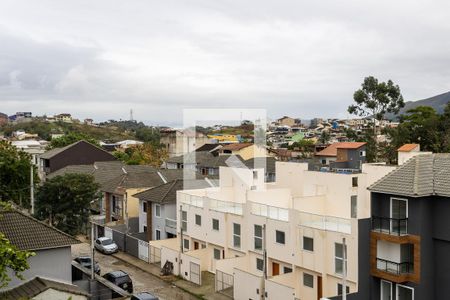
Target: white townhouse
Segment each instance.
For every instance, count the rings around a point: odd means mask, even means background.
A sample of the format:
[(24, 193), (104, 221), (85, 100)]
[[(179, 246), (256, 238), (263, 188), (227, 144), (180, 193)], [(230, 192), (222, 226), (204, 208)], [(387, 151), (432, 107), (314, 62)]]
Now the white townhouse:
[(317, 299), (336, 296), (342, 292), (344, 271), (347, 291), (351, 293), (358, 291), (358, 269), (362, 262), (358, 260), (358, 239), (370, 229), (370, 195), (366, 188), (394, 168), (382, 165), (364, 164), (361, 173), (353, 174), (309, 171), (306, 163), (276, 162), (276, 182), (265, 183), (263, 169), (220, 168), (220, 186), (194, 190), (181, 190), (177, 192), (177, 238), (150, 243), (153, 249), (157, 248), (160, 254), (161, 266), (172, 267), (173, 273), (200, 285), (203, 271), (215, 273), (217, 291), (228, 293), (236, 299)]

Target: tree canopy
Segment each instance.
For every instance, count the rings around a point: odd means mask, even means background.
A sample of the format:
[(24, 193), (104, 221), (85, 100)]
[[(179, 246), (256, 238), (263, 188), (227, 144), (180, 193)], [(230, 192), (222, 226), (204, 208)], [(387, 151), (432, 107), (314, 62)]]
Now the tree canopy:
[(48, 220), (49, 224), (59, 229), (72, 235), (81, 233), (83, 226), (88, 222), (89, 216), (89, 210), (91, 201), (96, 200), (99, 196), (98, 192), (99, 186), (94, 180), (93, 175), (83, 174), (67, 174), (55, 177), (48, 180), (38, 189), (36, 200), (36, 218), (43, 220)]
[(394, 84), (391, 80), (384, 82), (379, 82), (373, 75), (365, 78), (361, 86), (361, 89), (356, 90), (353, 97), (355, 104), (350, 105), (348, 108), (348, 113), (363, 116), (370, 116), (381, 121), (386, 113), (392, 113), (397, 114), (405, 105), (399, 86)]
[(58, 138), (52, 139), (49, 144), (47, 148), (50, 149), (58, 148), (67, 146), (81, 140), (84, 140), (94, 145), (100, 146), (97, 140), (83, 133), (71, 132)]
[(159, 168), (162, 164), (168, 158), (168, 154), (167, 150), (157, 145), (152, 144), (148, 143), (143, 144), (128, 148), (123, 151), (116, 151), (113, 153), (116, 158), (130, 165), (150, 165)]
[(39, 181), (35, 166), (32, 165), (31, 158), (29, 154), (19, 150), (8, 142), (6, 141), (0, 141), (0, 201), (12, 201), (25, 207), (29, 207), (30, 191), (30, 171), (32, 167), (34, 170), (34, 182), (36, 186)]

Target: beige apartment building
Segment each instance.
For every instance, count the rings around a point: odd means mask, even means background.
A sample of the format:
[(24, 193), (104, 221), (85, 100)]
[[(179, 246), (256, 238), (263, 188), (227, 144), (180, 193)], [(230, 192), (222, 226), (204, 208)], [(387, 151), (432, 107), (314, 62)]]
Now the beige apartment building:
[[(215, 274), (216, 290), (230, 295), (235, 299), (317, 299), (336, 296), (341, 293), (344, 271), (348, 292), (356, 292), (358, 288), (358, 233), (363, 222), (370, 224), (370, 195), (366, 188), (394, 168), (382, 165), (364, 164), (361, 173), (354, 174), (308, 171), (308, 164), (298, 163), (276, 162), (276, 182), (264, 183), (264, 170), (220, 167), (220, 187), (177, 191), (177, 206), (179, 213), (177, 224), (177, 238), (149, 243), (154, 251), (158, 251), (162, 267), (171, 267), (174, 274), (201, 285), (203, 270)], [(343, 244), (344, 237), (346, 252)]]

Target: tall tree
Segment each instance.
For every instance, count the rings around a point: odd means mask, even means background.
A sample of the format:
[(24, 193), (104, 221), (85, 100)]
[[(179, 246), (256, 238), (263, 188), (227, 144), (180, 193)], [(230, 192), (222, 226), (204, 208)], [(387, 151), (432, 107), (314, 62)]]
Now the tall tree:
[(6, 141), (0, 141), (0, 201), (12, 201), (24, 207), (29, 207), (30, 191), (30, 183), (31, 169), (33, 169), (34, 179), (35, 186), (39, 181), (36, 169), (32, 164), (30, 155), (24, 152), (19, 150), (8, 142)]
[(94, 180), (93, 175), (83, 174), (67, 174), (55, 177), (48, 180), (39, 188), (36, 199), (36, 217), (42, 220), (48, 220), (49, 224), (63, 231), (73, 235), (81, 233), (84, 225), (88, 222), (89, 216), (89, 210), (91, 201), (98, 199), (99, 195), (98, 193), (99, 185)]
[[(35, 254), (33, 252), (23, 251), (19, 250), (16, 246), (12, 245), (8, 239), (6, 238), (4, 234), (0, 232), (0, 288), (6, 287), (11, 280), (9, 275), (11, 270), (14, 274), (14, 276), (22, 280), (25, 278), (20, 274), (30, 268), (27, 259)], [(1, 212), (4, 212), (12, 208), (5, 202), (0, 202), (0, 211)], [(2, 217), (0, 213), (0, 218)]]
[(374, 151), (373, 156), (370, 152), (370, 147), (367, 148), (368, 158), (373, 157), (376, 162), (377, 158), (377, 152), (378, 152), (376, 132), (376, 120), (380, 121), (383, 119), (386, 113), (390, 113), (397, 114), (405, 105), (399, 86), (394, 84), (391, 80), (384, 82), (379, 82), (373, 75), (365, 78), (361, 86), (361, 88), (356, 91), (353, 96), (355, 103), (348, 107), (348, 113), (364, 117), (372, 116), (373, 122), (372, 124), (373, 128), (373, 133), (371, 137), (367, 135), (367, 142), (374, 145), (373, 150)]
[(384, 82), (379, 82), (373, 75), (365, 78), (359, 90), (355, 91), (353, 98), (356, 103), (351, 105), (347, 108), (349, 113), (365, 117), (371, 116), (376, 120), (382, 120), (386, 113), (392, 113), (397, 114), (405, 105), (399, 86), (394, 84), (391, 80)]

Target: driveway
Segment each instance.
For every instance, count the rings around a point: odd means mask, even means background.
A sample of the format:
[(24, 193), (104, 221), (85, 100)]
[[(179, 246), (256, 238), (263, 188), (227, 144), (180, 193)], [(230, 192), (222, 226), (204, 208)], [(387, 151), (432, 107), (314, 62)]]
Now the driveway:
[[(146, 291), (150, 292), (156, 295), (161, 299), (192, 300), (199, 299), (175, 286), (168, 283), (153, 275), (143, 271), (130, 264), (124, 262), (109, 255), (104, 255), (96, 251), (95, 255), (95, 259), (99, 264), (101, 268), (101, 275), (116, 270), (122, 270), (129, 274), (133, 282), (134, 290), (135, 293)], [(76, 245), (72, 245), (72, 257), (74, 258), (78, 256), (90, 256), (90, 245), (86, 243), (81, 243)]]

